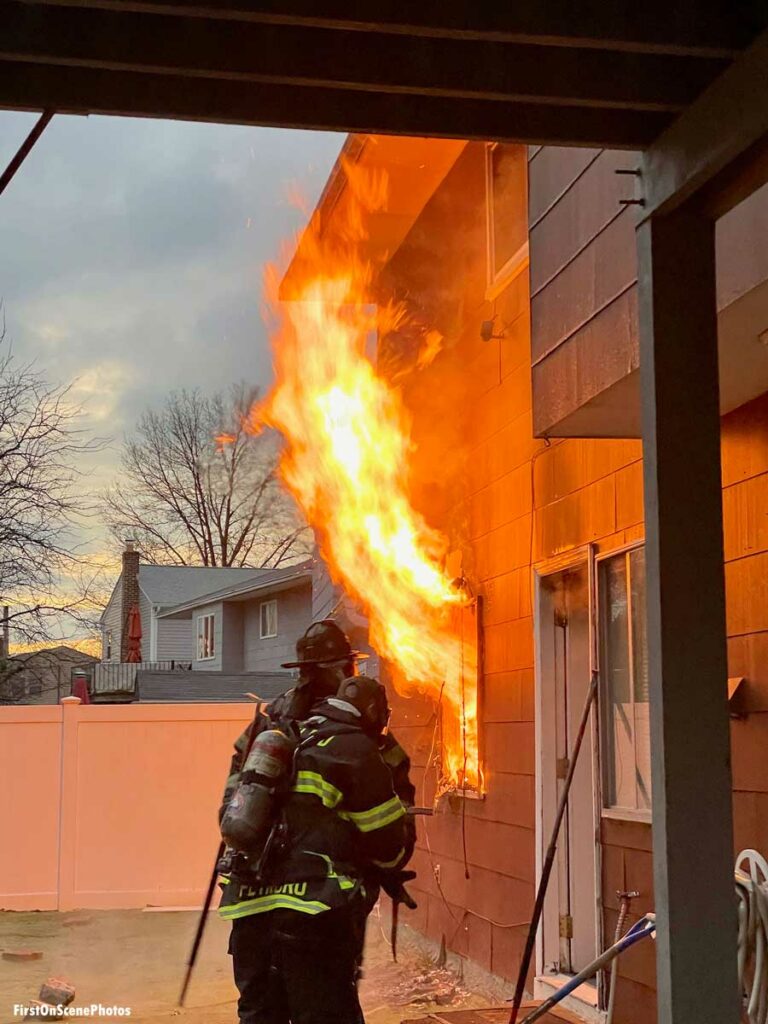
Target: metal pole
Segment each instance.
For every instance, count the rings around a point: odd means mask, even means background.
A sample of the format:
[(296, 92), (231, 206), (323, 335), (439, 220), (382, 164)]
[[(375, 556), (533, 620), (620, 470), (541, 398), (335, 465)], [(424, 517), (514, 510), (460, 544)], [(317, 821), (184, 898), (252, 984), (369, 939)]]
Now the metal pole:
[(192, 947), (187, 963), (187, 969), (185, 973), (182, 989), (179, 997), (178, 1006), (183, 1008), (186, 995), (207, 921), (207, 915), (211, 904), (218, 873), (218, 864), (224, 852), (225, 844), (221, 841), (217, 851), (202, 910), (200, 916)]
[(55, 112), (45, 109), (8, 165), (0, 178), (0, 194), (2, 194), (18, 170), (53, 117)]
[(593, 670), (590, 685), (585, 702), (579, 727), (569, 762), (568, 770), (554, 821), (551, 838), (544, 862), (535, 901), (532, 918), (522, 958), (509, 1020), (509, 1024), (516, 1024), (524, 993), (526, 979), (532, 956), (547, 889), (557, 848), (558, 835), (567, 806), (570, 789), (592, 706), (597, 690), (598, 676)]

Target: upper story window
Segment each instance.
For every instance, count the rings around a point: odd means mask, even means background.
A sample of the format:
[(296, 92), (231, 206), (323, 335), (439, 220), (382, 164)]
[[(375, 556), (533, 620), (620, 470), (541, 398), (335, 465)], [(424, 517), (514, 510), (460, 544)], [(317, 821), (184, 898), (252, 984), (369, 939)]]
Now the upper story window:
[(112, 657), (112, 651), (113, 635), (111, 630), (107, 630), (105, 636), (105, 646), (104, 661), (110, 661)]
[(196, 657), (198, 661), (207, 660), (212, 660), (215, 656), (215, 615), (212, 613), (197, 617), (197, 632)]
[(598, 564), (599, 661), (601, 690), (601, 726), (603, 781), (603, 801), (606, 808), (642, 817), (649, 816), (651, 804), (651, 777), (649, 699), (645, 592), (645, 552), (642, 546), (600, 560)]
[(277, 600), (271, 600), (260, 603), (260, 639), (276, 637), (278, 632)]
[(488, 299), (495, 298), (512, 279), (528, 265), (527, 167), (526, 146), (488, 143), (486, 151), (487, 268)]

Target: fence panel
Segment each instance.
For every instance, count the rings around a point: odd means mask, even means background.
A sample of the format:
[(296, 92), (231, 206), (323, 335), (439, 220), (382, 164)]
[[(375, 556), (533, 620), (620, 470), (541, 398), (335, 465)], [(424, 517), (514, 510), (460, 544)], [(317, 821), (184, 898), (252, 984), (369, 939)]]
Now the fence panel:
[[(216, 814), (234, 738), (253, 715), (253, 704), (162, 705), (82, 705), (70, 697), (57, 708), (0, 708), (0, 749), (6, 782), (3, 794), (7, 822), (17, 819), (33, 838), (29, 844), (4, 843), (0, 863), (0, 906), (12, 909), (132, 908), (147, 906), (198, 906), (205, 889), (218, 841)], [(46, 756), (36, 761), (31, 751), (42, 746)], [(17, 724), (10, 717), (25, 712)], [(41, 817), (36, 804), (45, 806)]]
[(2, 823), (2, 840), (0, 844), (0, 908), (14, 910), (55, 909), (58, 901), (58, 868), (62, 707), (50, 706), (10, 706), (0, 708), (0, 819)]

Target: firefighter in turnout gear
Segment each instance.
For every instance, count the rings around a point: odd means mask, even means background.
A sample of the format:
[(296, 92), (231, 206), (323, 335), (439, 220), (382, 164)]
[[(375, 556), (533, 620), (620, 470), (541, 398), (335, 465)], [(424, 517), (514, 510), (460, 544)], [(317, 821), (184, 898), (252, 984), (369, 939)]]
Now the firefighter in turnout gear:
[[(355, 984), (362, 949), (365, 921), (379, 877), (394, 877), (413, 851), (413, 820), (405, 814), (404, 804), (413, 802), (414, 790), (408, 778), (409, 761), (403, 749), (385, 733), (382, 722), (371, 723), (351, 700), (335, 697), (340, 681), (353, 674), (356, 654), (338, 625), (326, 620), (312, 625), (297, 643), (297, 661), (284, 666), (301, 668), (297, 687), (258, 711), (255, 719), (236, 744), (222, 812), (235, 791), (251, 741), (266, 729), (277, 728), (293, 734), (297, 741), (291, 790), (280, 811), (279, 840), (259, 878), (254, 875), (253, 865), (239, 854), (230, 859), (219, 913), (233, 922), (230, 943), (236, 984), (240, 992), (239, 1013), (241, 1024), (294, 1024), (357, 1023), (362, 1020)], [(385, 691), (373, 680), (365, 680), (380, 693)]]

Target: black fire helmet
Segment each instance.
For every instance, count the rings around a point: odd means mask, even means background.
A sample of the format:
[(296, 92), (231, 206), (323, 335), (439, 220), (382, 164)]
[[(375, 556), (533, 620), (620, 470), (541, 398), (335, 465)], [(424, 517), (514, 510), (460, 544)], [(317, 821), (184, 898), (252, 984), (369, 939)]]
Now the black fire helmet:
[(297, 668), (305, 666), (320, 665), (349, 660), (353, 660), (359, 656), (359, 652), (353, 650), (345, 633), (333, 620), (323, 619), (310, 625), (302, 637), (296, 641), (296, 661), (281, 664), (283, 668)]
[(346, 678), (341, 683), (337, 692), (337, 699), (344, 701), (356, 708), (360, 713), (365, 731), (370, 732), (377, 736), (383, 734), (387, 729), (391, 712), (389, 706), (385, 688), (377, 679), (363, 675)]

